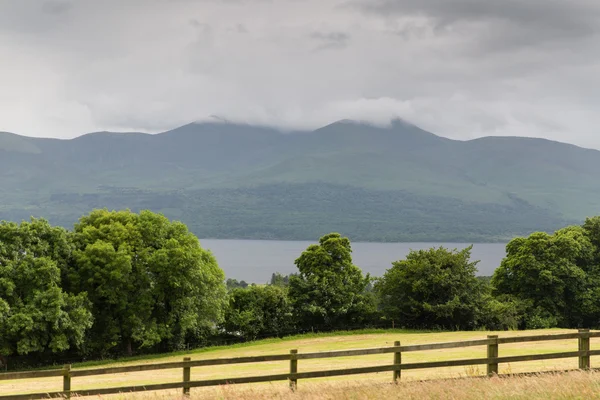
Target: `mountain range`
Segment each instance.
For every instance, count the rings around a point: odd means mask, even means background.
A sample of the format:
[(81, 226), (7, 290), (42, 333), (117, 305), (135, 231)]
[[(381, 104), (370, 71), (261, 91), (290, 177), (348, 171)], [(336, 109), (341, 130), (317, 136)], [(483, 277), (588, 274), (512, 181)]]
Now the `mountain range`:
[(324, 233), (337, 231), (359, 241), (503, 241), (535, 231), (550, 231), (571, 223), (576, 223), (600, 211), (600, 151), (542, 139), (511, 137), (488, 137), (466, 141), (443, 138), (404, 121), (394, 120), (388, 128), (348, 121), (340, 121), (316, 130), (285, 133), (270, 128), (230, 123), (193, 123), (160, 134), (100, 132), (88, 134), (69, 140), (35, 138), (0, 132), (0, 219), (19, 221), (33, 216), (47, 218), (53, 223), (69, 227), (82, 215), (95, 208), (152, 210), (185, 222), (200, 238), (277, 239), (314, 240)]

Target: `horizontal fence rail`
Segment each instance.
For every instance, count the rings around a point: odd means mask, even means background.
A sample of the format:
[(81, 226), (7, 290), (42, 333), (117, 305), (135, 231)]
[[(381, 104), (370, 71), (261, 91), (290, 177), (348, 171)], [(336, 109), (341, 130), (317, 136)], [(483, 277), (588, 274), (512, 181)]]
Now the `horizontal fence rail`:
[[(234, 384), (285, 381), (289, 381), (290, 388), (295, 391), (298, 380), (316, 378), (386, 372), (393, 372), (393, 382), (400, 380), (402, 370), (408, 370), (477, 365), (487, 365), (487, 376), (498, 374), (498, 364), (551, 359), (579, 358), (579, 369), (590, 370), (590, 357), (600, 355), (600, 350), (590, 350), (590, 338), (600, 338), (600, 332), (591, 332), (587, 329), (575, 333), (498, 338), (498, 336), (490, 336), (486, 339), (454, 342), (401, 346), (399, 342), (395, 342), (394, 346), (379, 348), (329, 351), (325, 352), (303, 353), (293, 350), (288, 354), (197, 360), (193, 361), (186, 356), (183, 361), (118, 367), (71, 370), (71, 366), (67, 365), (62, 369), (53, 370), (0, 373), (0, 390), (2, 386), (1, 381), (55, 377), (63, 377), (63, 391), (46, 393), (19, 394), (0, 396), (0, 400), (14, 400), (56, 398), (76, 396), (91, 396), (133, 392), (172, 389), (183, 389), (184, 395), (189, 395), (191, 388)], [(71, 378), (91, 376), (161, 370), (165, 369), (183, 369), (183, 381), (169, 383), (82, 390), (71, 390)], [(268, 362), (290, 361), (289, 372), (280, 374), (191, 381), (191, 368), (210, 366)], [(393, 354), (392, 363), (386, 365), (319, 371), (298, 372), (298, 361), (303, 360), (372, 355)], [(498, 357), (499, 344), (507, 344), (542, 341), (565, 340), (578, 339), (578, 351)], [(407, 363), (402, 363), (402, 353), (470, 347), (487, 346), (487, 357), (483, 358)]]

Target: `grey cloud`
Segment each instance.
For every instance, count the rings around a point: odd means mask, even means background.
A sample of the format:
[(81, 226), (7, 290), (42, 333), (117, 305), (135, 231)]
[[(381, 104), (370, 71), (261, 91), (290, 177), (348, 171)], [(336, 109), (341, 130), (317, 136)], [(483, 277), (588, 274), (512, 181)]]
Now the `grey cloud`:
[(0, 65), (0, 130), (36, 136), (70, 137), (90, 131), (113, 130), (159, 131), (217, 114), (231, 121), (263, 124), (286, 129), (312, 129), (339, 119), (356, 119), (384, 125), (398, 116), (439, 134), (460, 139), (489, 135), (537, 136), (600, 148), (596, 127), (600, 124), (600, 77), (600, 39), (598, 35), (600, 4), (595, 0), (404, 0), (400, 1), (366, 0), (74, 0), (71, 6), (45, 6), (39, 0), (0, 0), (0, 59), (11, 61)]
[(313, 39), (321, 43), (317, 48), (317, 50), (330, 49), (342, 49), (347, 47), (350, 39), (349, 35), (343, 32), (314, 32), (309, 36)]
[(44, 2), (42, 6), (42, 10), (46, 13), (51, 14), (62, 14), (68, 11), (73, 7), (73, 3), (69, 1), (64, 1), (56, 0), (54, 1), (48, 1)]
[[(477, 56), (485, 52), (503, 52), (540, 46), (555, 46), (559, 43), (568, 44), (581, 40), (596, 39), (600, 31), (600, 4), (594, 0), (577, 0), (573, 1), (553, 0), (504, 0), (500, 1), (490, 0), (359, 0), (349, 3), (365, 11), (389, 19), (405, 18), (410, 16), (429, 19), (431, 33), (437, 35), (452, 35), (458, 32), (471, 33), (471, 40), (465, 38), (465, 49)], [(412, 26), (410, 21), (395, 31), (406, 38), (423, 35), (423, 26), (417, 27)]]
[(235, 27), (235, 31), (238, 33), (248, 33), (248, 30), (244, 24), (238, 23)]
[(190, 26), (191, 26), (197, 30), (201, 35), (210, 35), (212, 32), (212, 27), (211, 25), (207, 23), (201, 22), (197, 19), (191, 19), (189, 22)]
[(501, 1), (485, 0), (360, 0), (352, 2), (366, 10), (387, 16), (392, 15), (414, 15), (429, 16), (443, 25), (468, 20), (504, 20), (519, 23), (551, 27), (561, 30), (581, 30), (586, 31), (590, 29), (597, 30), (596, 22), (600, 13), (600, 9), (596, 0), (576, 0), (572, 1), (552, 0), (505, 0)]

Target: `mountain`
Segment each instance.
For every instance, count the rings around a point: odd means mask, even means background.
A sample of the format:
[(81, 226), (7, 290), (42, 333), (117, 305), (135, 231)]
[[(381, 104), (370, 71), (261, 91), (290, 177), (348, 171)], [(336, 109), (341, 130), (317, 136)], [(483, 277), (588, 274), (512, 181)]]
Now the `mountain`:
[(449, 140), (397, 119), (387, 128), (341, 120), (314, 131), (283, 133), (272, 128), (226, 123), (194, 123), (160, 134), (98, 132), (67, 140), (31, 138), (0, 132), (0, 219), (19, 220), (40, 215), (55, 223), (70, 226), (83, 214), (94, 208), (129, 208), (136, 210), (148, 208), (187, 223), (198, 236), (220, 238), (314, 239), (329, 231), (340, 231), (355, 240), (393, 241), (501, 241), (537, 230), (549, 231), (570, 223), (576, 223), (600, 211), (600, 182), (595, 175), (600, 168), (600, 152), (548, 140), (511, 137), (490, 137), (467, 141)]

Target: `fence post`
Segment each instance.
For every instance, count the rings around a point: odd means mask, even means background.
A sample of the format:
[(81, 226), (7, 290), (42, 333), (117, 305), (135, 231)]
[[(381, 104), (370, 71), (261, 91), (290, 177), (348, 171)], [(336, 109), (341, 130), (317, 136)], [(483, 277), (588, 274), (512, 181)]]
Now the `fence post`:
[(71, 374), (70, 376), (71, 365), (64, 365), (63, 370), (63, 392), (66, 398), (69, 399), (71, 398)]
[[(498, 350), (498, 335), (488, 335), (487, 338), (494, 341), (493, 343), (487, 345), (487, 359), (493, 358), (497, 358), (499, 353)], [(489, 376), (498, 375), (498, 362), (492, 363), (487, 363), (487, 375)]]
[[(589, 352), (590, 348), (590, 338), (588, 334), (590, 329), (579, 329), (578, 348), (579, 352)], [(584, 355), (579, 355), (579, 369), (586, 370), (590, 368), (590, 358), (589, 354)]]
[[(298, 370), (298, 364), (297, 355), (298, 351), (299, 350), (295, 349), (294, 350), (290, 350), (290, 374), (296, 374)], [(295, 391), (297, 387), (297, 379), (295, 378), (290, 377), (290, 383), (289, 383), (291, 391)]]
[(190, 386), (185, 384), (191, 381), (191, 369), (188, 363), (187, 362), (191, 361), (191, 357), (186, 357), (182, 360), (184, 361), (183, 374), (183, 380), (184, 384), (183, 389), (183, 395), (185, 396), (189, 396), (190, 394)]
[[(401, 353), (402, 352), (398, 351), (394, 353), (394, 365), (399, 367), (401, 365)], [(399, 368), (398, 369), (393, 371), (393, 382), (396, 383), (401, 379), (401, 369)], [(401, 346), (401, 342), (399, 341), (395, 341), (394, 343), (394, 347), (399, 347)]]

